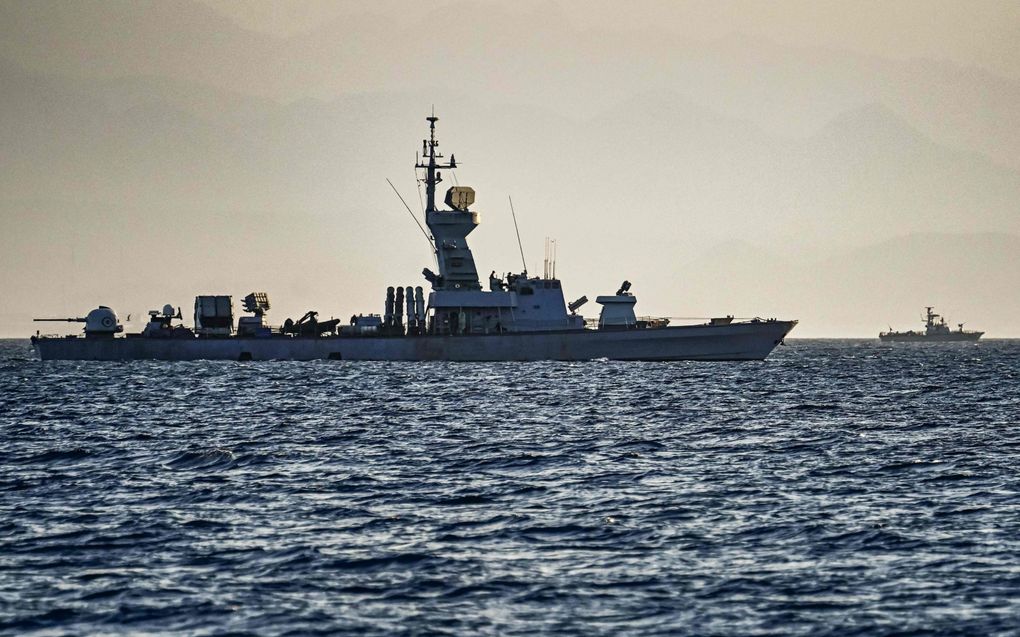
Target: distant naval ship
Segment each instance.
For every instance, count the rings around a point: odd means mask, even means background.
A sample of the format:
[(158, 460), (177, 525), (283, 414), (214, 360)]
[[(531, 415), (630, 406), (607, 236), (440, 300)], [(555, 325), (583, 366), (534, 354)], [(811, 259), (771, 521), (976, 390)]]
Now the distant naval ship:
[(978, 331), (965, 331), (963, 323), (958, 324), (958, 330), (951, 330), (947, 324), (945, 318), (934, 312), (934, 306), (927, 306), (926, 311), (925, 332), (916, 331), (896, 332), (891, 330), (887, 332), (880, 332), (879, 337), (882, 342), (947, 342), (976, 341), (985, 333)]
[(436, 205), (437, 186), (443, 181), (441, 171), (458, 167), (453, 154), (445, 164), (436, 139), (436, 116), (428, 117), (430, 132), (415, 167), (426, 187), (425, 221), (439, 272), (426, 268), (421, 272), (431, 288), (426, 298), (422, 285), (387, 287), (383, 314), (357, 314), (344, 325), (337, 319), (319, 321), (317, 312), (310, 311), (296, 321), (289, 319), (281, 326), (272, 326), (265, 321), (270, 305), (267, 293), (253, 292), (242, 299), (245, 315), (235, 319), (232, 296), (196, 296), (193, 327), (183, 326), (181, 309), (169, 304), (149, 313), (148, 323), (140, 333), (126, 333), (114, 309), (101, 305), (83, 317), (35, 320), (84, 323), (82, 336), (32, 336), (32, 345), (43, 360), (258, 360), (509, 361), (610, 359), (652, 361), (699, 360), (764, 360), (797, 324), (797, 320), (757, 319), (738, 321), (729, 315), (696, 325), (671, 326), (667, 318), (639, 318), (635, 313), (636, 299), (627, 280), (614, 293), (596, 297), (601, 309), (598, 319), (586, 319), (576, 311), (589, 300), (584, 296), (565, 304), (562, 285), (548, 265), (542, 277), (529, 276), (525, 268), (520, 274), (490, 275), (488, 289), (483, 289), (466, 237), (480, 224), (479, 213), (472, 209), (476, 192), (466, 185), (449, 187), (444, 199), (447, 209)]

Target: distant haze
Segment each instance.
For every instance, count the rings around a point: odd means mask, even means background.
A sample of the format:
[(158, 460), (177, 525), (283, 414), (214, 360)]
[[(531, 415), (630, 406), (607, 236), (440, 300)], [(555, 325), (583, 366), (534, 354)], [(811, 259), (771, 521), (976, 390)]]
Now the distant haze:
[[(0, 337), (24, 337), (38, 329), (33, 316), (81, 316), (98, 304), (111, 305), (138, 330), (145, 312), (169, 303), (189, 313), (195, 294), (269, 292), (275, 324), (314, 308), (327, 317), (381, 311), (387, 285), (424, 285), (420, 271), (432, 261), (423, 238), (385, 181), (390, 177), (416, 212), (421, 209), (412, 167), (434, 105), (442, 148), (462, 166), (446, 179), (475, 187), (483, 224), (469, 237), (482, 275), (521, 269), (507, 195), (515, 200), (529, 271), (540, 273), (544, 237), (557, 238), (560, 276), (569, 299), (613, 292), (624, 278), (632, 281), (640, 314), (698, 318), (728, 314), (802, 319), (794, 336), (876, 336), (879, 330), (917, 328), (925, 304), (992, 337), (1020, 337), (1020, 37), (1020, 4), (1013, 2), (460, 2), (348, 1), (260, 2), (221, 0), (0, 3)], [(43, 332), (79, 329), (50, 323)]]

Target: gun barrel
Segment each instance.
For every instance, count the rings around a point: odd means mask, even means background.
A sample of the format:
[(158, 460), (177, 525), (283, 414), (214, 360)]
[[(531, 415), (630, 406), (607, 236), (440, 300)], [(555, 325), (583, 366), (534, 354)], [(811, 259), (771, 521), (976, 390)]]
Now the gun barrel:
[(86, 318), (36, 318), (32, 320), (35, 322), (78, 322), (82, 323), (86, 322)]

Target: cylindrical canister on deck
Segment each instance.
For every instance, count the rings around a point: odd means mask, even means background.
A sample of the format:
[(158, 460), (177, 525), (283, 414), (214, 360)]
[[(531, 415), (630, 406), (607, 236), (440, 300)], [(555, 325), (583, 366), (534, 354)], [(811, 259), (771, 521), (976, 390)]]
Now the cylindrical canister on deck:
[(423, 323), (425, 319), (425, 309), (423, 289), (420, 285), (415, 288), (415, 311), (416, 319), (421, 323)]
[(394, 307), (394, 317), (395, 325), (399, 326), (403, 326), (404, 297), (404, 288), (398, 286), (395, 290), (396, 293)]
[(387, 288), (385, 306), (384, 320), (387, 325), (391, 325), (393, 320), (394, 306), (394, 295), (395, 289), (391, 286)]
[(416, 325), (414, 309), (414, 288), (408, 285), (405, 289), (406, 312), (408, 327), (413, 327)]

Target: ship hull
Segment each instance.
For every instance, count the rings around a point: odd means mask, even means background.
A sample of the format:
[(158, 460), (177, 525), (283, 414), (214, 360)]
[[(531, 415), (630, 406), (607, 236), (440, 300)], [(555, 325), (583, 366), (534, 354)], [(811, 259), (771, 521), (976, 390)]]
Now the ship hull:
[(900, 342), (923, 343), (962, 342), (977, 342), (984, 332), (954, 332), (954, 333), (938, 335), (914, 334), (881, 334), (879, 337), (882, 342)]
[(376, 337), (271, 338), (239, 338), (154, 339), (146, 338), (33, 338), (34, 347), (43, 360), (86, 360), (99, 361), (154, 360), (182, 361), (195, 360), (234, 360), (479, 361), (524, 361), (555, 360), (568, 361), (601, 359), (652, 361), (699, 360), (711, 361), (763, 360), (796, 325), (796, 321), (762, 321), (716, 326), (704, 325), (613, 331), (578, 330), (574, 331), (518, 333), (495, 335)]

